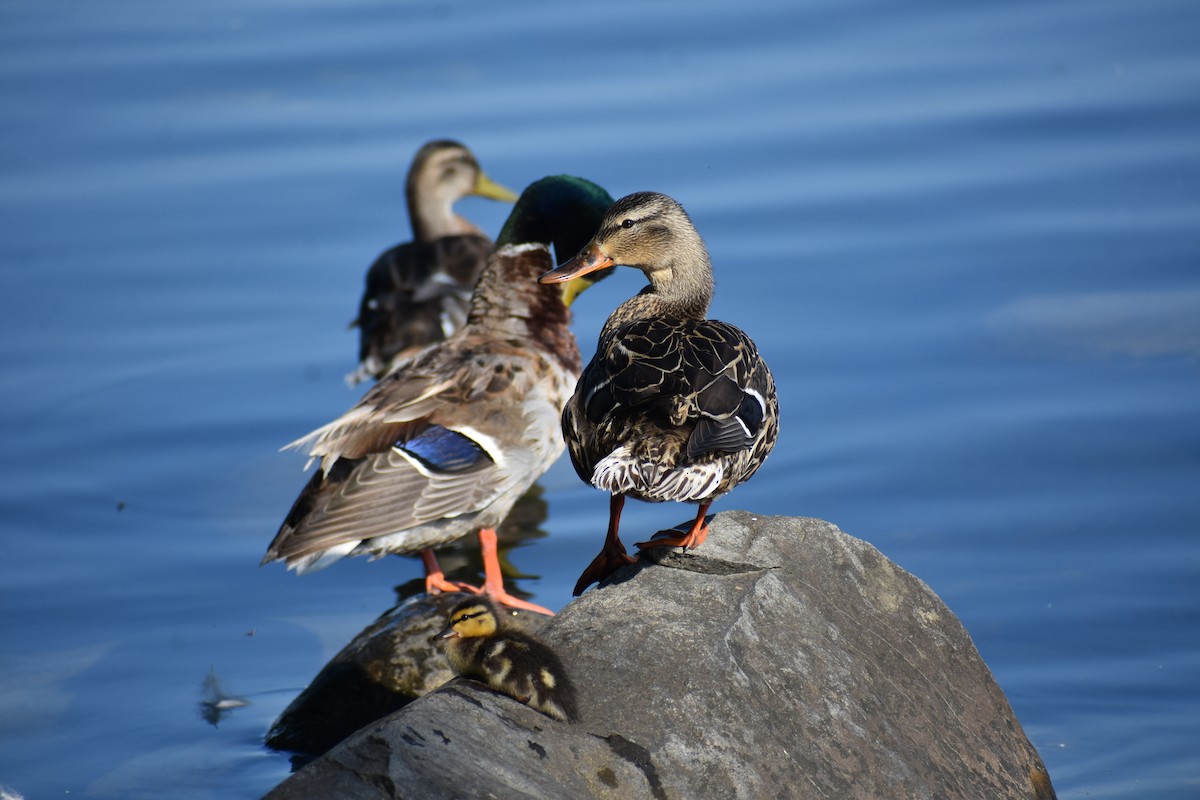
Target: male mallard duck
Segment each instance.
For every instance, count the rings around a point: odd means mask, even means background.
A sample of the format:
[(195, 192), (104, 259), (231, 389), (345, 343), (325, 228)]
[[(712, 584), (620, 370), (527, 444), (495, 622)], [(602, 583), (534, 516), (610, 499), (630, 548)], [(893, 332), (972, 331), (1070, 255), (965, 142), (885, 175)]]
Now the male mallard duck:
[(773, 448), (778, 432), (778, 402), (772, 375), (752, 340), (741, 329), (706, 317), (713, 292), (712, 266), (705, 245), (683, 208), (672, 197), (643, 191), (621, 199), (607, 212), (591, 242), (574, 258), (538, 279), (542, 283), (562, 282), (619, 264), (642, 269), (650, 283), (641, 292), (618, 307), (602, 328), (597, 348), (563, 414), (563, 429), (571, 459), (582, 479), (612, 494), (609, 525), (604, 548), (581, 576), (574, 589), (575, 594), (631, 561), (619, 539), (618, 526), (625, 495), (652, 502), (671, 501), (699, 503), (699, 510), (689, 533), (638, 544), (639, 548), (666, 546), (697, 547), (707, 536), (705, 517), (711, 502), (753, 475)]
[(578, 716), (574, 689), (560, 660), (549, 647), (532, 636), (514, 628), (487, 598), (470, 598), (452, 609), (447, 627), (434, 638), (442, 644), (453, 671), (460, 676), (479, 679), (493, 690), (507, 695), (549, 716), (562, 721), (576, 721)]
[(300, 494), (262, 561), (281, 559), (300, 572), (321, 567), (345, 555), (423, 552), (427, 591), (478, 590), (445, 580), (430, 549), (478, 531), (485, 564), (485, 590), (502, 603), (550, 614), (505, 592), (496, 555), (496, 528), (515, 503), (563, 452), (559, 418), (581, 368), (581, 355), (569, 327), (570, 313), (567, 304), (581, 286), (541, 286), (534, 279), (553, 266), (549, 242), (558, 254), (573, 252), (585, 242), (613, 200), (601, 187), (579, 178), (558, 176), (543, 179), (526, 188), (509, 217), (476, 288), (466, 324), (454, 336), (399, 363), (346, 414), (288, 446), (306, 446), (322, 466)]
[(414, 241), (397, 245), (381, 254), (369, 269), (357, 319), (351, 325), (360, 327), (360, 367), (347, 378), (353, 384), (370, 377), (379, 378), (393, 361), (434, 342), (442, 341), (465, 323), (472, 291), (491, 251), (492, 243), (480, 229), (453, 211), (453, 204), (469, 194), (511, 202), (517, 199), (516, 193), (488, 179), (472, 153), (460, 143), (441, 139), (426, 144), (417, 152), (407, 176), (406, 196)]

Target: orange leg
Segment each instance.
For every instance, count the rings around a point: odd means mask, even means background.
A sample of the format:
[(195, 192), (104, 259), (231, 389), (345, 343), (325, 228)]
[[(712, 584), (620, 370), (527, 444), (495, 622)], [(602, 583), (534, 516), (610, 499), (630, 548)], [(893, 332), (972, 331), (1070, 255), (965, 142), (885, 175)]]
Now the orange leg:
[(498, 559), (497, 546), (497, 536), (494, 528), (481, 528), (479, 532), (480, 547), (484, 565), (485, 579), (483, 591), (499, 603), (507, 606), (552, 616), (553, 612), (546, 608), (520, 599), (508, 593), (504, 588), (503, 577)]
[(629, 556), (619, 538), (618, 530), (620, 517), (624, 502), (624, 495), (614, 494), (610, 502), (610, 514), (608, 530), (602, 550), (579, 577), (572, 594), (578, 597), (590, 584), (603, 580), (622, 566), (634, 563), (636, 559)]
[(421, 554), (426, 574), (425, 583), (426, 594), (433, 594), (441, 592), (460, 592), (479, 593), (480, 590), (467, 584), (446, 579), (437, 561), (432, 549), (424, 549)]
[(694, 549), (704, 542), (708, 534), (708, 526), (705, 520), (706, 515), (711, 503), (707, 502), (701, 504), (694, 522), (688, 533), (683, 535), (655, 538), (647, 542), (636, 543), (637, 548), (644, 549), (655, 547), (669, 547), (678, 546), (687, 549)]

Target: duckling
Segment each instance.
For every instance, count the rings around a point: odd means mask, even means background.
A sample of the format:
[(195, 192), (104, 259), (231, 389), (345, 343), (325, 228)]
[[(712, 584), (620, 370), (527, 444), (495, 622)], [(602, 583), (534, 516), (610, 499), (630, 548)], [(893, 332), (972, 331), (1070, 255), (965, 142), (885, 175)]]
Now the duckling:
[(481, 591), (445, 578), (432, 549), (477, 531), (486, 571), (483, 590), (503, 604), (549, 614), (549, 610), (514, 597), (505, 591), (497, 555), (495, 529), (517, 501), (563, 452), (560, 415), (581, 370), (582, 358), (569, 325), (571, 314), (567, 306), (581, 286), (540, 286), (534, 279), (554, 265), (549, 245), (559, 254), (574, 252), (590, 235), (613, 199), (602, 188), (581, 178), (554, 176), (537, 181), (524, 191), (505, 224), (493, 253), (477, 284), (466, 324), (455, 335), (402, 361), (345, 414), (288, 446), (305, 447), (321, 467), (297, 498), (262, 561), (283, 560), (299, 573), (321, 568), (346, 555), (422, 554), (428, 591)]
[(543, 284), (565, 281), (618, 264), (642, 269), (650, 284), (615, 310), (601, 330), (596, 354), (585, 369), (563, 413), (563, 429), (573, 466), (584, 481), (611, 493), (609, 524), (603, 549), (582, 574), (574, 589), (575, 595), (633, 560), (619, 540), (619, 519), (626, 495), (649, 502), (672, 501), (698, 503), (699, 510), (687, 535), (660, 537), (637, 545), (642, 549), (667, 546), (698, 547), (707, 537), (706, 514), (712, 502), (752, 476), (773, 449), (778, 433), (778, 401), (772, 374), (751, 339), (738, 327), (706, 318), (714, 287), (711, 263), (705, 244), (681, 205), (666, 195), (644, 191), (620, 199), (606, 214), (595, 236), (577, 256), (539, 278)]
[(465, 323), (472, 291), (491, 252), (492, 242), (480, 229), (453, 211), (453, 204), (469, 194), (513, 203), (518, 195), (493, 181), (482, 171), (474, 155), (462, 144), (449, 140), (427, 142), (416, 154), (407, 176), (406, 198), (414, 241), (394, 246), (380, 255), (368, 270), (358, 316), (350, 325), (360, 329), (359, 368), (346, 377), (351, 386), (368, 378), (379, 378), (395, 360), (410, 354), (431, 343), (444, 340)]
[(573, 686), (559, 658), (549, 647), (529, 634), (519, 630), (485, 597), (466, 599), (452, 609), (447, 627), (434, 638), (443, 646), (454, 672), (460, 676), (479, 679), (489, 687), (560, 721), (578, 721), (577, 703)]

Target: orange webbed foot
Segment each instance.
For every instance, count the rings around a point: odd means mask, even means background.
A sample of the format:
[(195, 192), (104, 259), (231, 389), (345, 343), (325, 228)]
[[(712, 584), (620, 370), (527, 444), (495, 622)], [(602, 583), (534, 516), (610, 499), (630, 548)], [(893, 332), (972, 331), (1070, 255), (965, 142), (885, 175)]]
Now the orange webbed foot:
[(512, 608), (529, 611), (548, 616), (554, 616), (554, 612), (549, 609), (516, 597), (503, 590), (499, 592), (491, 591), (485, 588), (483, 593), (489, 596), (497, 603)]
[(426, 573), (425, 582), (425, 590), (427, 594), (463, 592), (474, 594), (480, 593), (481, 589), (459, 581), (451, 581), (446, 578), (431, 549), (425, 549), (421, 554)]
[(504, 586), (502, 570), (499, 563), (497, 536), (494, 528), (484, 528), (479, 530), (479, 538), (485, 573), (485, 583), (482, 591), (498, 603), (509, 607), (529, 611), (552, 617), (555, 613), (546, 608), (521, 599), (507, 592)]
[(463, 592), (473, 594), (479, 594), (482, 590), (478, 587), (459, 581), (451, 581), (440, 575), (436, 576), (428, 575), (425, 581), (425, 590), (427, 594), (436, 594), (444, 592), (450, 593)]
[(573, 595), (578, 596), (593, 583), (599, 583), (621, 567), (636, 562), (636, 558), (629, 556), (618, 540), (615, 547), (610, 547), (608, 543), (582, 573), (573, 590)]
[(637, 547), (642, 550), (660, 547), (681, 547), (685, 549), (694, 549), (704, 542), (708, 533), (708, 526), (704, 525), (697, 531), (692, 529), (686, 534), (670, 536), (655, 537), (648, 541), (635, 543)]
[(699, 508), (698, 513), (689, 531), (685, 534), (670, 535), (660, 537), (656, 536), (649, 541), (636, 543), (637, 547), (642, 550), (659, 547), (681, 547), (685, 550), (698, 548), (706, 539), (709, 531), (709, 527), (705, 518), (709, 507), (709, 503), (702, 503)]

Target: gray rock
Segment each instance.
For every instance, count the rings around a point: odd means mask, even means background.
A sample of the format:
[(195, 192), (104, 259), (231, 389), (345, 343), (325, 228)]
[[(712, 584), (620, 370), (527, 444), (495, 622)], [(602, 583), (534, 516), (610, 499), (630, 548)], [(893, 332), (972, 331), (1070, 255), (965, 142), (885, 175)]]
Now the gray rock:
[(459, 678), (357, 733), (282, 783), (267, 797), (412, 798), (701, 798), (1054, 798), (1048, 774), (962, 626), (925, 584), (897, 567), (869, 545), (817, 520), (726, 512), (713, 517), (711, 535), (697, 553), (663, 552), (619, 572), (611, 581), (573, 602), (541, 630), (543, 638), (557, 650), (578, 687), (582, 723), (562, 724), (477, 684)]

